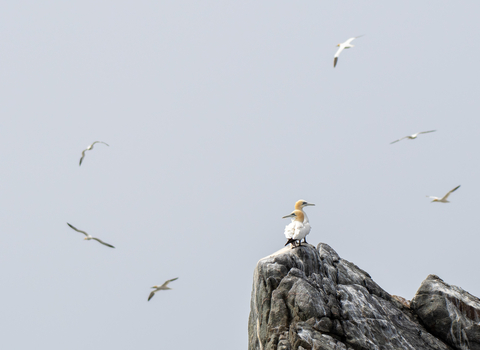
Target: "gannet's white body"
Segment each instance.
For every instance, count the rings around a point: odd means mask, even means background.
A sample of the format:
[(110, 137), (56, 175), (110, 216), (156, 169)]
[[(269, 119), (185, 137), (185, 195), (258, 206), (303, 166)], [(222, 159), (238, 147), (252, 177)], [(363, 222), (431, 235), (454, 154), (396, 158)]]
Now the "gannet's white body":
[(337, 45), (339, 48), (335, 54), (334, 57), (334, 69), (336, 65), (337, 64), (338, 58), (340, 54), (344, 49), (348, 49), (354, 47), (354, 45), (351, 45), (351, 42), (355, 39), (360, 37), (363, 35), (355, 37), (349, 39), (343, 43), (341, 43)]
[(431, 196), (426, 196), (433, 199), (432, 202), (450, 203), (447, 199), (448, 199), (449, 195), (460, 187), (460, 185), (450, 191), (443, 197), (442, 198)]
[(296, 241), (299, 241), (299, 245), (301, 245), (301, 240), (305, 238), (309, 234), (311, 227), (308, 221), (304, 223), (305, 216), (302, 210), (295, 210), (290, 214), (282, 218), (292, 218), (292, 222), (290, 224), (286, 225), (284, 233), (288, 241), (285, 245), (292, 243), (292, 247), (296, 247)]
[(96, 141), (94, 142), (88, 146), (87, 147), (86, 149), (82, 151), (82, 157), (80, 159), (79, 165), (80, 167), (85, 156), (85, 152), (93, 149), (94, 145), (97, 143), (102, 143), (108, 146), (110, 146), (104, 142), (100, 141)]
[[(299, 210), (303, 212), (304, 216), (304, 220), (303, 222), (304, 224), (308, 224), (310, 226), (308, 217), (306, 213), (304, 212), (303, 208), (307, 206), (315, 206), (315, 204), (306, 202), (305, 200), (298, 200), (295, 204), (295, 210)], [(304, 238), (304, 242), (307, 243), (306, 238), (305, 236)]]
[(395, 143), (407, 138), (410, 139), (415, 139), (421, 134), (434, 132), (437, 130), (429, 130), (431, 131), (426, 131), (420, 132), (410, 135), (404, 137), (400, 139), (394, 141), (389, 144), (391, 144)]
[(178, 277), (173, 279), (168, 280), (161, 285), (162, 286), (153, 286), (152, 288), (156, 289), (155, 290), (151, 292), (149, 296), (147, 301), (149, 301), (155, 294), (157, 292), (161, 290), (168, 290), (173, 289), (166, 286), (169, 284), (169, 283), (178, 279)]

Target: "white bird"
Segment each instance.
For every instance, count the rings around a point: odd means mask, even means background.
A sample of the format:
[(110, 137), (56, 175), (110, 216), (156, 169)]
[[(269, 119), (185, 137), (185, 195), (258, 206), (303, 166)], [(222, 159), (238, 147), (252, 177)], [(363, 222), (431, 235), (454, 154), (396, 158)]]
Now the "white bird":
[(94, 142), (88, 146), (87, 147), (86, 149), (82, 151), (82, 157), (80, 159), (79, 166), (81, 165), (83, 160), (85, 156), (85, 152), (90, 150), (93, 149), (94, 145), (94, 144), (98, 143), (102, 143), (108, 146), (110, 146), (104, 142), (100, 141), (96, 141)]
[(389, 144), (391, 144), (395, 143), (407, 138), (410, 139), (416, 139), (420, 133), (421, 134), (422, 134), (434, 132), (437, 130), (429, 130), (431, 131), (426, 131), (420, 132), (407, 136), (404, 137), (394, 141)]
[[(298, 200), (295, 204), (295, 210), (301, 210), (304, 214), (304, 219), (303, 224), (308, 223), (309, 225), (309, 220), (307, 215), (303, 210), (304, 207), (309, 206), (315, 206), (315, 204), (306, 202), (305, 200)], [(305, 236), (304, 238), (304, 242), (307, 243), (306, 238)]]
[(67, 222), (67, 225), (73, 229), (74, 230), (78, 232), (83, 233), (86, 237), (85, 236), (84, 240), (90, 240), (92, 239), (95, 240), (104, 245), (112, 248), (116, 248), (115, 247), (109, 244), (104, 242), (97, 238), (93, 237), (85, 232), (80, 230), (79, 230)]
[(432, 202), (432, 203), (434, 202), (449, 203), (449, 201), (447, 200), (450, 194), (455, 191), (461, 186), (459, 185), (450, 191), (445, 195), (441, 198), (432, 196), (426, 196), (433, 199)]
[(288, 240), (286, 244), (292, 243), (292, 248), (297, 246), (296, 241), (301, 245), (301, 240), (310, 232), (311, 228), (310, 224), (308, 222), (304, 223), (304, 218), (305, 216), (302, 210), (295, 210), (290, 214), (283, 217), (284, 218), (292, 218), (292, 222), (285, 227), (285, 235)]
[(354, 37), (349, 39), (343, 43), (341, 43), (337, 45), (339, 48), (335, 54), (334, 57), (334, 69), (337, 63), (338, 59), (338, 58), (340, 54), (344, 49), (348, 49), (354, 47), (354, 45), (351, 45), (351, 42), (355, 39), (360, 37), (364, 35), (359, 35), (361, 36)]
[(155, 294), (157, 292), (161, 290), (168, 290), (173, 289), (166, 286), (169, 284), (169, 283), (178, 279), (178, 277), (173, 279), (168, 280), (161, 285), (162, 286), (153, 286), (152, 288), (156, 289), (155, 290), (151, 292), (149, 296), (147, 301), (149, 301)]

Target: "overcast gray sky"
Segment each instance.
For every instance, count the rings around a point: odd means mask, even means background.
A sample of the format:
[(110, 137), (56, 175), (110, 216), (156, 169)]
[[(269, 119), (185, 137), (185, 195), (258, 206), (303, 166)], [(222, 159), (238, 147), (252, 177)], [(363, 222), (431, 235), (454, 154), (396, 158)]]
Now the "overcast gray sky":
[[(478, 264), (479, 130), (479, 3), (442, 1), (362, 2), (342, 1), (8, 1), (0, 5), (0, 64), (2, 164), (0, 168), (1, 206), (0, 274), (2, 278), (0, 317), (0, 346), (5, 349), (183, 349), (192, 348), (245, 349), (253, 272), (257, 261), (285, 245), (283, 215), (289, 214), (298, 198), (317, 204), (306, 209), (313, 227), (308, 242), (330, 244), (342, 257), (365, 269), (387, 292), (411, 299), (422, 281), (430, 272), (479, 296)], [(66, 226), (67, 222), (116, 246), (115, 250), (87, 240)], [(360, 34), (353, 48), (342, 53), (335, 70), (332, 63), (337, 44)], [(161, 291), (148, 303), (150, 287), (177, 276), (170, 291)], [(462, 187), (450, 197), (451, 204), (430, 203), (426, 195), (440, 196), (461, 183)], [(434, 129), (438, 132), (390, 145), (391, 141), (415, 132)], [(111, 146), (97, 145), (78, 167), (82, 149), (97, 139)]]

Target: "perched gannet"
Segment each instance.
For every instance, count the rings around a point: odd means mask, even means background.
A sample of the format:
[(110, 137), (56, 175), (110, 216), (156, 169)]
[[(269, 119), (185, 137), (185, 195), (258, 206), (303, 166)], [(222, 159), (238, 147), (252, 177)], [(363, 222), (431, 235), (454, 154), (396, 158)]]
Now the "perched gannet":
[(351, 42), (355, 39), (360, 37), (364, 35), (359, 35), (361, 36), (354, 37), (349, 39), (343, 43), (341, 43), (337, 45), (339, 48), (335, 54), (334, 57), (334, 69), (337, 63), (338, 59), (338, 58), (340, 54), (344, 49), (348, 49), (354, 47), (354, 45), (351, 45)]
[(155, 294), (157, 292), (161, 290), (168, 290), (173, 289), (166, 286), (169, 284), (169, 283), (178, 279), (178, 277), (173, 279), (168, 280), (161, 285), (162, 286), (153, 286), (152, 288), (156, 289), (155, 290), (151, 292), (149, 296), (147, 301), (149, 301)]
[(85, 240), (91, 240), (91, 239), (95, 240), (104, 245), (112, 248), (116, 248), (115, 247), (100, 240), (100, 239), (93, 237), (85, 232), (80, 230), (79, 230), (73, 226), (71, 224), (67, 223), (69, 227), (70, 227), (76, 231), (82, 233), (86, 236), (84, 239)]
[(426, 196), (433, 199), (432, 202), (432, 203), (434, 202), (449, 203), (449, 201), (447, 200), (450, 194), (455, 191), (461, 186), (459, 185), (450, 191), (443, 197), (442, 198), (431, 196)]
[(404, 137), (400, 139), (394, 141), (389, 144), (391, 144), (395, 143), (407, 138), (410, 139), (416, 139), (420, 133), (421, 134), (434, 132), (437, 130), (432, 130), (430, 131), (426, 131), (420, 132), (407, 136)]
[(102, 143), (108, 146), (110, 146), (104, 142), (100, 141), (96, 141), (94, 142), (88, 146), (87, 147), (86, 149), (82, 151), (82, 157), (80, 159), (79, 166), (81, 165), (83, 160), (85, 156), (85, 152), (89, 150), (93, 149), (94, 144), (98, 143)]
[(283, 217), (284, 218), (292, 218), (292, 222), (285, 227), (285, 235), (288, 240), (286, 244), (292, 243), (292, 248), (297, 246), (296, 241), (301, 245), (301, 240), (310, 232), (311, 228), (309, 223), (304, 221), (305, 216), (303, 210), (295, 210), (290, 214)]
[[(315, 204), (306, 202), (305, 200), (298, 200), (295, 204), (295, 210), (300, 210), (303, 212), (304, 216), (304, 224), (307, 223), (309, 223), (309, 220), (307, 215), (303, 210), (304, 207), (309, 206), (315, 206)], [(305, 236), (304, 238), (304, 242), (307, 243), (306, 238)]]

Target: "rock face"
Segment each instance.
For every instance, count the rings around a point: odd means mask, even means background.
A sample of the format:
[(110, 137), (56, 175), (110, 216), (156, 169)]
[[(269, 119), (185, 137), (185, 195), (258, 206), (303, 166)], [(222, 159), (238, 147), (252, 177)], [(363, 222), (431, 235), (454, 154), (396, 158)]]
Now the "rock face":
[(458, 287), (454, 286), (450, 286), (438, 277), (434, 275), (430, 275), (423, 281), (412, 302), (412, 307), (414, 311), (429, 330), (435, 335), (456, 349), (469, 350), (480, 350), (480, 300)]
[(249, 321), (249, 350), (290, 350), (294, 349), (331, 350), (366, 350), (409, 349), (428, 350), (465, 349), (480, 350), (480, 301), (459, 288), (449, 286), (435, 276), (430, 276), (422, 284), (411, 304), (403, 298), (390, 295), (374, 282), (368, 274), (355, 265), (339, 257), (333, 249), (324, 243), (316, 248), (308, 244), (294, 249), (287, 247), (259, 261), (255, 269)]

